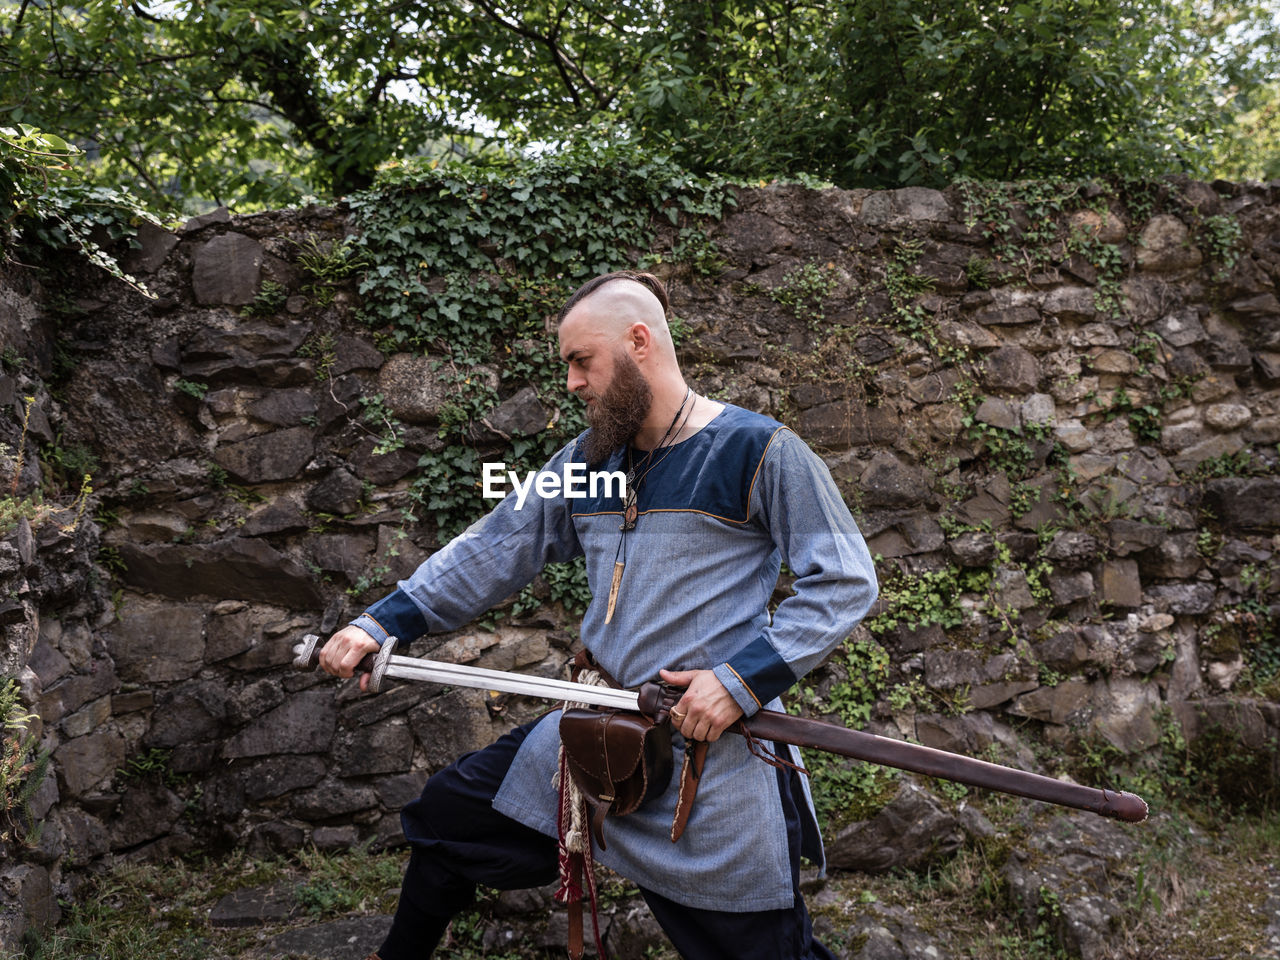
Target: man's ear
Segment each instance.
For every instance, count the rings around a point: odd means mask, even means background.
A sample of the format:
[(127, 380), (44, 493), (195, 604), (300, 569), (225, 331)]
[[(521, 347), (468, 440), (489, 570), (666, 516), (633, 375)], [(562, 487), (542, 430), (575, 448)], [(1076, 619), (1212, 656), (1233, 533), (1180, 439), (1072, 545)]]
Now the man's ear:
[(627, 342), (631, 345), (636, 362), (640, 362), (649, 355), (653, 347), (653, 334), (647, 324), (637, 321), (629, 327), (626, 336)]

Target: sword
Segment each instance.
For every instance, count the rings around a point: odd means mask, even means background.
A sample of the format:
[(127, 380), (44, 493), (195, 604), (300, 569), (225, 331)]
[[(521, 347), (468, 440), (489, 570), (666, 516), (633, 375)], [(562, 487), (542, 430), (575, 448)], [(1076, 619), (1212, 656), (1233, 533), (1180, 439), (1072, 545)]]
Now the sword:
[[(389, 637), (378, 652), (367, 654), (357, 666), (357, 671), (371, 674), (367, 688), (372, 692), (379, 692), (386, 677), (436, 683), (527, 695), (544, 699), (575, 702), (640, 712), (639, 694), (633, 691), (583, 684), (567, 681), (396, 655), (397, 638)], [(295, 655), (294, 666), (303, 670), (317, 666), (319, 661), (318, 636), (308, 634), (292, 649)]]
[[(775, 711), (762, 710), (733, 724), (728, 731), (743, 735), (748, 741), (767, 740), (822, 750), (851, 758), (1083, 810), (1128, 822), (1142, 822), (1148, 815), (1148, 804), (1135, 794), (1085, 786), (949, 752)], [(386, 677), (493, 690), (638, 712), (662, 720), (683, 691), (661, 683), (645, 683), (638, 692), (394, 655), (396, 638), (390, 637), (377, 653), (366, 654), (356, 669), (371, 674), (367, 689), (378, 693)], [(306, 670), (318, 666), (318, 636), (309, 634), (293, 647), (295, 668)]]

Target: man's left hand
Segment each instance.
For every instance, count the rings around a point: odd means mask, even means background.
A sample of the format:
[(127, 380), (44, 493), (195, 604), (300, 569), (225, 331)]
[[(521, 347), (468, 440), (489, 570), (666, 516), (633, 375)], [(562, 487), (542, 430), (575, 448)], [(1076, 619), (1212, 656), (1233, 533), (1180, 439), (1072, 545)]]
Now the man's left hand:
[(743, 716), (743, 711), (711, 670), (678, 671), (660, 670), (661, 679), (673, 685), (688, 688), (670, 714), (673, 727), (688, 739), (713, 742), (733, 723)]

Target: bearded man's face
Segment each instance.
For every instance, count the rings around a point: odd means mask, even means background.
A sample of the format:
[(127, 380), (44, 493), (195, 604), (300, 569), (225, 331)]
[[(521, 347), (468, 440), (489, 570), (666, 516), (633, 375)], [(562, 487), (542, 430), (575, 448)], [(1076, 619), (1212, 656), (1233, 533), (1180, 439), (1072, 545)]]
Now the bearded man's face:
[(630, 441), (638, 432), (649, 412), (653, 400), (652, 389), (632, 357), (625, 350), (619, 349), (614, 353), (614, 368), (612, 378), (601, 393), (582, 392), (584, 399), (595, 401), (587, 404), (586, 416), (590, 429), (585, 439), (585, 458), (588, 465), (594, 467), (604, 462), (610, 454)]

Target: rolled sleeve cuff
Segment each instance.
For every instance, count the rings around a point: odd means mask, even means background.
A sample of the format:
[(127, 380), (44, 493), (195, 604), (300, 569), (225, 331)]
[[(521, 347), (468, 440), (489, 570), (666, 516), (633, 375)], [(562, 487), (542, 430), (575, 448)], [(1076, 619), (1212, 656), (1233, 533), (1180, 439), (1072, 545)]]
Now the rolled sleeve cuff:
[(760, 709), (760, 705), (752, 693), (727, 663), (714, 667), (712, 671), (742, 710), (744, 716), (749, 717), (754, 715)]
[(407, 644), (428, 632), (428, 624), (413, 601), (401, 590), (397, 590), (371, 606), (351, 623), (370, 634), (381, 645), (392, 635), (402, 644)]
[(765, 637), (761, 635), (727, 661), (712, 670), (747, 716), (751, 716), (794, 684), (797, 679), (787, 664)]

